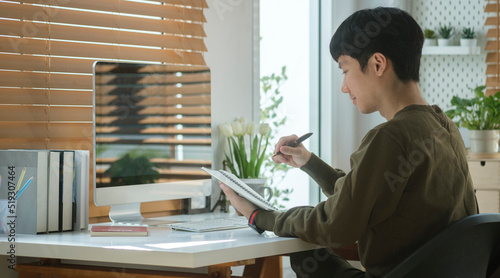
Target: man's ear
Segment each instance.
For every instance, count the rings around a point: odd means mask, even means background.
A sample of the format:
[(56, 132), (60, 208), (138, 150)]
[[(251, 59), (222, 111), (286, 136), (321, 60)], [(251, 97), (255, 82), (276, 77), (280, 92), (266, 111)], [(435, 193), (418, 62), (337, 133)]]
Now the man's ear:
[(386, 70), (388, 66), (388, 61), (384, 54), (377, 52), (373, 54), (371, 58), (373, 67), (377, 76), (382, 76), (383, 74)]

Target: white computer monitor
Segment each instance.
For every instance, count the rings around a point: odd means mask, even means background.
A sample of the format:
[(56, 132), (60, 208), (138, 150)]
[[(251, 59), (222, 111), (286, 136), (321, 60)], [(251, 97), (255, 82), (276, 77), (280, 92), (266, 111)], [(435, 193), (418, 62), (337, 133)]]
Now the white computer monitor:
[(93, 67), (94, 85), (94, 160), (94, 201), (97, 206), (111, 206), (109, 217), (113, 222), (128, 223), (153, 223), (143, 218), (140, 212), (140, 204), (144, 202), (191, 198), (207, 198), (211, 193), (212, 180), (199, 167), (211, 167), (210, 72), (207, 67), (193, 67), (158, 64), (96, 62)]

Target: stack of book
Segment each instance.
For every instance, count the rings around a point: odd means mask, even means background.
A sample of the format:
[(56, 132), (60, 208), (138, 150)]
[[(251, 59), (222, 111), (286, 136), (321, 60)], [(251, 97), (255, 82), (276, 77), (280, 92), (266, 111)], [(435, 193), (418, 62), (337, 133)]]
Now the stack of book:
[(89, 179), (89, 151), (77, 150), (0, 150), (0, 200), (5, 199), (11, 204), (15, 204), (16, 224), (16, 233), (25, 234), (32, 234), (53, 232), (74, 231), (86, 229), (88, 225), (88, 201)]

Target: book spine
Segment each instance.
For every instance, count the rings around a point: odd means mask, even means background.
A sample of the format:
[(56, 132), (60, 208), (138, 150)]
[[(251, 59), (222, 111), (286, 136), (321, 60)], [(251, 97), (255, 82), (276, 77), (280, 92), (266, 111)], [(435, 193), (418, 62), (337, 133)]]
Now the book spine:
[(62, 221), (62, 231), (71, 231), (73, 228), (73, 224), (74, 190), (74, 151), (64, 151), (63, 154), (64, 158), (63, 161), (62, 178), (63, 176), (62, 191), (62, 215), (61, 219)]
[(62, 219), (63, 221), (62, 213), (63, 215), (63, 181), (64, 175), (63, 177), (64, 165), (64, 154), (62, 151), (58, 151), (60, 160), (59, 166), (59, 170), (58, 175), (59, 173), (58, 193), (58, 205), (59, 203), (58, 210), (58, 231), (61, 232), (62, 230), (63, 225)]
[(40, 150), (38, 153), (38, 162), (36, 183), (37, 193), (37, 233), (44, 233), (48, 232), (48, 220), (47, 216), (48, 208), (48, 190), (49, 156), (49, 151)]
[(89, 183), (89, 152), (82, 150), (76, 150), (75, 153), (75, 200), (76, 198), (75, 215), (76, 217), (74, 230), (82, 230), (87, 229), (88, 225), (88, 205)]
[(58, 152), (51, 151), (49, 159), (49, 177), (48, 200), (48, 214), (47, 212), (48, 220), (48, 232), (54, 232), (59, 230), (59, 181), (60, 173), (59, 175), (60, 163), (60, 156)]

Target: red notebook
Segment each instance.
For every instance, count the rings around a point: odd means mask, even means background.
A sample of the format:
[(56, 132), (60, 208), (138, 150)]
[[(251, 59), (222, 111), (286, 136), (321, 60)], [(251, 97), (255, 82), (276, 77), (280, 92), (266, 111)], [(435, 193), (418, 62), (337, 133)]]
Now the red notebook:
[(101, 225), (93, 225), (90, 231), (90, 236), (147, 236), (148, 232), (147, 227), (143, 226), (121, 226)]

